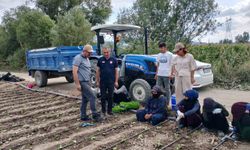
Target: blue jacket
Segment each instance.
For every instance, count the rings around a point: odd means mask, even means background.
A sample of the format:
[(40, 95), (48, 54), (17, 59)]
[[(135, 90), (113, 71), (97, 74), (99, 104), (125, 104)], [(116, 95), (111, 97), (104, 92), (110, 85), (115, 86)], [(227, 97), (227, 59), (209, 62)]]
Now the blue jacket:
[(145, 106), (145, 110), (147, 111), (147, 114), (155, 114), (157, 113), (166, 114), (166, 98), (163, 96), (158, 97), (160, 98), (154, 98), (152, 97), (148, 99)]

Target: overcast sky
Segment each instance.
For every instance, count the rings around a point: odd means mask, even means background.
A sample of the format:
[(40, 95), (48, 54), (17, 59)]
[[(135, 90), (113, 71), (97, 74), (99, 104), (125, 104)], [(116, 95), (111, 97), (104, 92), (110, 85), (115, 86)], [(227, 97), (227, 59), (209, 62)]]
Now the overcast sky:
[[(204, 36), (201, 40), (204, 42), (219, 42), (219, 40), (223, 39), (227, 36), (225, 23), (226, 19), (230, 18), (232, 19), (231, 24), (231, 33), (233, 40), (236, 35), (241, 34), (245, 31), (250, 33), (250, 0), (215, 0), (218, 4), (219, 5), (220, 15), (216, 19), (223, 24), (221, 27), (217, 28), (216, 33), (210, 34), (205, 37)], [(132, 5), (136, 0), (112, 0), (112, 14), (108, 20), (107, 19), (107, 23), (112, 23), (116, 20), (116, 16), (120, 9), (124, 7), (131, 7)], [(11, 8), (15, 8), (17, 6), (24, 4), (26, 0), (0, 0), (0, 17), (2, 17), (4, 12), (5, 11)]]

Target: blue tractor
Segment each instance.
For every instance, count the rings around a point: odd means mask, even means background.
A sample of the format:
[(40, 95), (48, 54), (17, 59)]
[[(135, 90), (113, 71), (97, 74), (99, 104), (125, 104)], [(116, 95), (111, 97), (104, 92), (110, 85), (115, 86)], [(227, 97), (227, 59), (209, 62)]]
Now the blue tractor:
[[(113, 55), (117, 58), (119, 66), (119, 80), (129, 89), (129, 93), (132, 100), (145, 101), (151, 94), (151, 88), (156, 82), (154, 78), (155, 77), (156, 69), (156, 57), (148, 55), (146, 55), (147, 53), (147, 38), (145, 38), (145, 55), (134, 54), (130, 54), (124, 55), (122, 57), (117, 55), (117, 41), (116, 41), (118, 33), (141, 29), (141, 27), (132, 25), (117, 24), (114, 24), (110, 25), (100, 25), (92, 27), (91, 30), (96, 32), (97, 38), (97, 48), (96, 53), (98, 54), (91, 57), (91, 61), (93, 65), (93, 67), (96, 65), (97, 61), (101, 54), (101, 44), (104, 44), (104, 40), (103, 36), (100, 35), (100, 33), (112, 33), (113, 35), (114, 42)], [(95, 83), (95, 69), (93, 69), (92, 84), (93, 86)]]

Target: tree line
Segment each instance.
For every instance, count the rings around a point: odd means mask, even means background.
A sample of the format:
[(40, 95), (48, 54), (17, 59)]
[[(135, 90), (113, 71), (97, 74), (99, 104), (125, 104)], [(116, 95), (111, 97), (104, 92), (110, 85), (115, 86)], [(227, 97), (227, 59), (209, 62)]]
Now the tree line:
[(15, 68), (19, 68), (25, 66), (25, 51), (28, 49), (32, 49), (63, 45), (82, 45), (92, 41), (94, 34), (90, 30), (91, 26), (104, 23), (111, 13), (111, 0), (28, 0), (35, 4), (35, 8), (30, 8), (26, 4), (4, 12), (0, 26), (0, 62), (4, 61)]
[[(25, 66), (25, 50), (32, 49), (55, 46), (66, 45), (82, 45), (93, 42), (94, 33), (90, 31), (91, 26), (99, 24), (103, 24), (112, 12), (111, 0), (27, 0), (34, 3), (36, 7), (32, 8), (25, 5), (9, 10), (4, 13), (0, 27), (0, 62), (4, 61), (15, 68), (19, 68)], [(142, 27), (146, 27), (149, 31), (149, 46), (153, 49), (157, 46), (158, 42), (163, 41), (168, 43), (170, 48), (178, 41), (189, 43), (195, 38), (203, 36), (210, 32), (215, 30), (220, 24), (215, 20), (215, 16), (219, 14), (218, 7), (214, 0), (136, 0), (133, 4), (131, 8), (121, 9), (117, 18), (116, 23), (134, 24)], [(143, 48), (143, 36), (142, 31), (134, 32), (129, 34), (128, 38), (123, 39), (132, 46), (127, 52), (137, 52), (134, 50)]]

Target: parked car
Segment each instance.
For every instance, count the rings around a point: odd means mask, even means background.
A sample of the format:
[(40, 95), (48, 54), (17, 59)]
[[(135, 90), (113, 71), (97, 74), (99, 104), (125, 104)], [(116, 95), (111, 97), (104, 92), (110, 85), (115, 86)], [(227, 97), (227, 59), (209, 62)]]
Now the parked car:
[(194, 75), (195, 81), (194, 85), (193, 83), (193, 88), (198, 88), (203, 87), (208, 85), (213, 84), (213, 75), (212, 68), (211, 64), (203, 62), (196, 60), (197, 69), (196, 70)]

